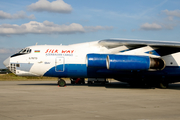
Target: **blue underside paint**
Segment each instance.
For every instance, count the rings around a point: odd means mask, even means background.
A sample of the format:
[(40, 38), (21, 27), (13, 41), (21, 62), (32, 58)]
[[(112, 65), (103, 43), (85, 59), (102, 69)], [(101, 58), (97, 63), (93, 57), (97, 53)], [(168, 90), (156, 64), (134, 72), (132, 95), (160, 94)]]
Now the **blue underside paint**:
[[(86, 64), (65, 64), (64, 67), (65, 67), (64, 72), (56, 72), (55, 67), (52, 68), (44, 74), (44, 76), (59, 77), (76, 77), (89, 78), (93, 77), (94, 78), (120, 78), (120, 77), (125, 75), (127, 77), (131, 76), (133, 73), (133, 71), (123, 71), (111, 70), (96, 68), (87, 68)], [(160, 71), (139, 71), (139, 75), (156, 76), (175, 76), (180, 78), (180, 67), (178, 66), (167, 66), (164, 70)], [(58, 65), (61, 66), (63, 65)], [(173, 79), (172, 80), (173, 82)]]
[(82, 64), (65, 64), (64, 67), (64, 72), (58, 72), (56, 71), (56, 67), (61, 67), (64, 65), (59, 65), (55, 67), (52, 68), (43, 75), (45, 76), (60, 77), (70, 77), (68, 76), (72, 77), (70, 76), (75, 77), (79, 77), (77, 76), (86, 77), (87, 75), (87, 68), (85, 64), (81, 65)]

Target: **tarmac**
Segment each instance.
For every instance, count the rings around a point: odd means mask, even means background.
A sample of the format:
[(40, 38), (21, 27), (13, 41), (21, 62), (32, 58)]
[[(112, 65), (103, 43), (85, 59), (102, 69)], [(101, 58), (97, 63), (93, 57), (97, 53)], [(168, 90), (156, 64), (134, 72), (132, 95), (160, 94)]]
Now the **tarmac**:
[(71, 85), (69, 80), (66, 87), (59, 87), (55, 81), (0, 81), (0, 120), (180, 120), (180, 83), (171, 84), (168, 89), (164, 89), (138, 88), (132, 88), (127, 84), (119, 82), (113, 81), (109, 84), (103, 86), (99, 84), (90, 86), (86, 85)]

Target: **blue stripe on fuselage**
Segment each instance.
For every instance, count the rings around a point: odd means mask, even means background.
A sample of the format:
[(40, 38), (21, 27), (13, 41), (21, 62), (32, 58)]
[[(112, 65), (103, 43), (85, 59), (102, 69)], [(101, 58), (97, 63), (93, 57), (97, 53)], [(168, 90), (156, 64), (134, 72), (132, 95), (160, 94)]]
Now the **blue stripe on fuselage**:
[[(44, 74), (44, 76), (59, 77), (74, 77), (91, 78), (89, 77), (98, 78), (98, 77), (105, 78), (110, 78), (121, 77), (121, 75), (126, 75), (128, 78), (132, 73), (132, 71), (123, 71), (111, 70), (96, 68), (89, 68), (85, 65), (87, 64), (65, 64), (64, 66), (65, 68), (63, 72), (57, 72), (55, 66), (53, 67)], [(161, 75), (168, 76), (180, 76), (180, 67), (178, 66), (166, 66), (164, 70), (160, 71), (141, 71), (140, 70), (139, 75), (156, 75), (163, 76)], [(63, 65), (59, 65), (57, 66), (61, 66)]]
[[(56, 71), (56, 67), (51, 68), (51, 69), (44, 74), (44, 76), (59, 77), (83, 77), (86, 78), (84, 77), (98, 76), (96, 75), (95, 75), (97, 70), (99, 69), (89, 68), (87, 68), (86, 64), (65, 64), (64, 67), (65, 67), (63, 72), (58, 72)], [(58, 67), (62, 66), (64, 65), (58, 65)]]

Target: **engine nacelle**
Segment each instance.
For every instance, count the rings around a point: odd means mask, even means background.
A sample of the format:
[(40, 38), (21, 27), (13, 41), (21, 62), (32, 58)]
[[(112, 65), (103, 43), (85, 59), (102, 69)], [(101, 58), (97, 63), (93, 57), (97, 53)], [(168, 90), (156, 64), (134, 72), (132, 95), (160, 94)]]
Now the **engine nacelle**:
[(106, 62), (107, 68), (107, 69), (112, 70), (147, 70), (151, 69), (152, 70), (161, 70), (165, 68), (165, 61), (163, 59), (159, 58), (151, 58), (148, 56), (141, 56), (125, 55), (108, 55), (107, 58)]
[(107, 54), (87, 54), (86, 59), (86, 63), (87, 67), (91, 67), (102, 68), (106, 68), (106, 62)]

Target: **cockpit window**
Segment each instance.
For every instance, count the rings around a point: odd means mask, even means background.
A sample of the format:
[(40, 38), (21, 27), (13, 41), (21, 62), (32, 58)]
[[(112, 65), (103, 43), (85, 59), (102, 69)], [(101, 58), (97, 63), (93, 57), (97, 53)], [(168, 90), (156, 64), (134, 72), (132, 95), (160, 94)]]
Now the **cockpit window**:
[(11, 56), (12, 57), (18, 56), (21, 55), (27, 54), (31, 53), (32, 50), (29, 48), (25, 48), (21, 50), (17, 53)]
[(23, 49), (20, 51), (18, 52), (21, 53), (31, 53), (31, 49), (30, 48), (27, 48)]

